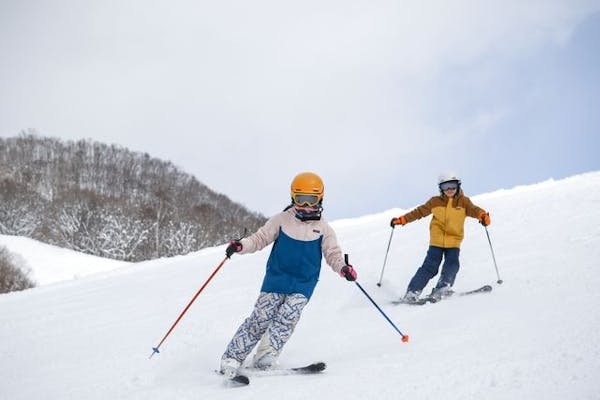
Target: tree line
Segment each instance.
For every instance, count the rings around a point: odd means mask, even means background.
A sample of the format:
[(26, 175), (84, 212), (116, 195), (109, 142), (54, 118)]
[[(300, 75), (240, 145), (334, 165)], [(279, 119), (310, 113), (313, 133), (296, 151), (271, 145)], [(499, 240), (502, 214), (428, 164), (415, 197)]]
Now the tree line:
[(246, 227), (250, 232), (257, 229), (267, 220), (260, 214), (249, 210), (221, 194), (214, 192), (191, 175), (183, 172), (170, 162), (157, 159), (145, 153), (132, 152), (122, 147), (88, 140), (64, 141), (55, 138), (41, 137), (33, 132), (23, 132), (18, 137), (0, 139), (0, 234), (25, 236), (51, 244), (98, 256), (127, 261), (138, 261), (184, 254), (209, 246), (221, 244), (241, 233)]

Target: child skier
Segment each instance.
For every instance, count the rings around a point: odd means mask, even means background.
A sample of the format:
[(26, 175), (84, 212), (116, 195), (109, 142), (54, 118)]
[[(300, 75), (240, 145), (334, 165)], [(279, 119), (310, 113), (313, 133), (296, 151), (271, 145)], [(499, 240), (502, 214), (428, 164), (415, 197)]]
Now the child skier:
[(459, 268), (459, 259), (460, 245), (464, 236), (464, 223), (466, 216), (477, 218), (482, 225), (486, 226), (491, 223), (489, 213), (472, 203), (470, 199), (464, 195), (461, 189), (461, 180), (454, 174), (443, 174), (439, 176), (438, 185), (440, 192), (439, 196), (432, 197), (429, 201), (404, 215), (391, 220), (390, 224), (393, 229), (397, 225), (403, 225), (433, 214), (430, 226), (430, 245), (424, 262), (414, 275), (409, 284), (403, 302), (413, 302), (417, 301), (423, 289), (432, 278), (437, 275), (442, 258), (444, 258), (441, 275), (435, 287), (432, 291), (431, 296), (438, 300), (450, 291)]
[(254, 366), (261, 369), (269, 369), (275, 363), (283, 347), (290, 337), (301, 315), (302, 310), (309, 300), (317, 283), (320, 271), (322, 255), (333, 270), (349, 281), (355, 281), (358, 275), (351, 265), (346, 265), (341, 249), (338, 245), (335, 233), (329, 224), (321, 217), (324, 187), (321, 177), (311, 172), (305, 172), (296, 176), (291, 183), (291, 192), (292, 204), (283, 211), (270, 218), (257, 232), (247, 238), (231, 241), (225, 252), (228, 257), (235, 253), (246, 254), (258, 251), (274, 242), (266, 267), (266, 272), (258, 298), (251, 314), (240, 326), (228, 345), (221, 359), (221, 372), (228, 377), (233, 377), (246, 358), (260, 340), (253, 362)]

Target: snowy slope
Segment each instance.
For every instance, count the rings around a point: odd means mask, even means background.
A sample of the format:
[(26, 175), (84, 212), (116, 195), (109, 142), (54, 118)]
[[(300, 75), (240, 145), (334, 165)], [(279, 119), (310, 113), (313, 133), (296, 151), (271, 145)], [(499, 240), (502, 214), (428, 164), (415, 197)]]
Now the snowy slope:
[(148, 360), (152, 346), (157, 344), (173, 321), (224, 256), (224, 247), (208, 249), (188, 256), (137, 264), (67, 282), (0, 296), (0, 399), (255, 399), (259, 398), (312, 399), (598, 399), (600, 391), (600, 290), (600, 172), (472, 197), (475, 203), (491, 211), (492, 223), (489, 229), (504, 285), (498, 285), (484, 229), (474, 220), (468, 220), (461, 255), (462, 266), (454, 288), (469, 289), (488, 283), (495, 285), (491, 294), (451, 299), (424, 307), (390, 306), (389, 301), (400, 295), (424, 256), (427, 246), (427, 221), (420, 221), (395, 230), (382, 288), (376, 286), (390, 233), (389, 219), (400, 213), (399, 209), (357, 219), (333, 222), (341, 244), (359, 272), (359, 281), (411, 340), (405, 344), (354, 284), (345, 281), (324, 266), (321, 281), (281, 359), (281, 364), (288, 367), (322, 359), (328, 363), (328, 370), (319, 376), (256, 377), (248, 388), (227, 388), (213, 371), (231, 335), (250, 311), (261, 283), (268, 250), (252, 255), (234, 256), (216, 276), (162, 347), (160, 354)]
[(108, 271), (130, 264), (122, 261), (106, 259), (53, 246), (25, 237), (0, 235), (0, 244), (8, 249), (14, 254), (19, 256), (24, 263), (25, 269), (30, 270), (30, 278), (35, 281), (37, 286), (45, 285), (66, 280), (77, 279), (93, 274)]

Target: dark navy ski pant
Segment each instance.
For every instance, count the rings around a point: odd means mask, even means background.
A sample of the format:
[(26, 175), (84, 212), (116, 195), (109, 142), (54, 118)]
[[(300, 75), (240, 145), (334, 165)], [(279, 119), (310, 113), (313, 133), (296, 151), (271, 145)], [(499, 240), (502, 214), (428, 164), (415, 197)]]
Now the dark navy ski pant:
[(433, 246), (429, 246), (426, 257), (422, 265), (417, 271), (411, 280), (408, 287), (408, 291), (417, 292), (421, 292), (430, 280), (437, 274), (443, 257), (444, 259), (441, 275), (435, 289), (447, 286), (452, 286), (459, 268), (459, 258), (460, 248), (444, 248)]

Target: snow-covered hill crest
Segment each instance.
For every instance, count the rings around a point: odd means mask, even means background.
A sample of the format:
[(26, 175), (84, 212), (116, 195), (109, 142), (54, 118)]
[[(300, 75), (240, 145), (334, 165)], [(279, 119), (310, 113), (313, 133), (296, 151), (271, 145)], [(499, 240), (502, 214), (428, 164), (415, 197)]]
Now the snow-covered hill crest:
[(153, 359), (148, 359), (152, 348), (224, 256), (222, 246), (186, 256), (121, 267), (115, 271), (73, 281), (0, 296), (0, 399), (165, 399), (316, 398), (339, 399), (522, 399), (597, 399), (600, 388), (596, 375), (600, 368), (600, 302), (598, 260), (600, 256), (600, 173), (596, 172), (472, 197), (473, 201), (490, 211), (493, 220), (489, 230), (504, 285), (498, 285), (485, 230), (474, 220), (468, 220), (461, 255), (461, 267), (455, 287), (461, 291), (489, 283), (495, 285), (491, 294), (452, 299), (423, 307), (392, 306), (389, 302), (400, 295), (424, 257), (428, 239), (428, 221), (419, 221), (395, 230), (382, 287), (376, 287), (390, 233), (388, 222), (399, 210), (333, 223), (344, 251), (349, 253), (362, 285), (411, 340), (405, 344), (354, 284), (341, 279), (324, 265), (320, 283), (280, 361), (285, 367), (322, 359), (328, 363), (327, 371), (317, 376), (258, 377), (245, 389), (228, 389), (214, 372), (223, 349), (240, 322), (247, 316), (258, 293), (268, 249), (254, 255), (235, 256), (224, 265)]

